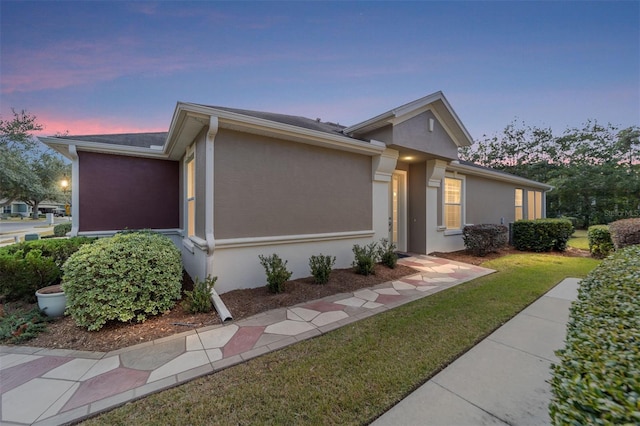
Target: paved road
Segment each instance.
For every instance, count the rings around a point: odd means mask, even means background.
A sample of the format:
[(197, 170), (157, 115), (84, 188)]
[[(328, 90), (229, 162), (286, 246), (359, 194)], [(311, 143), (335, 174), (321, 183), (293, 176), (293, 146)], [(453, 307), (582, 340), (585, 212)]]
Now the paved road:
[[(47, 223), (46, 219), (42, 219), (36, 221), (29, 219), (18, 221), (14, 221), (0, 220), (0, 246), (10, 244), (14, 242), (16, 236), (23, 240), (25, 234), (38, 233), (38, 234), (52, 230), (53, 226)], [(67, 217), (57, 217), (53, 219), (55, 224), (67, 222), (71, 219)]]
[[(15, 233), (23, 231), (27, 231), (33, 228), (47, 225), (47, 219), (36, 220), (26, 219), (24, 220), (0, 220), (0, 234), (4, 234)], [(55, 222), (56, 224), (69, 221), (69, 218), (59, 217), (55, 217)]]

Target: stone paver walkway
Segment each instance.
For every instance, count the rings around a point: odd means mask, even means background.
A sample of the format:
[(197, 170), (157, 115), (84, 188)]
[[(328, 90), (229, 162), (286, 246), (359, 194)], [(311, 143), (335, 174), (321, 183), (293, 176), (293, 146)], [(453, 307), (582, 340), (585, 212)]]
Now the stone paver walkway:
[(350, 293), (336, 295), (286, 308), (270, 311), (230, 323), (194, 330), (154, 341), (107, 353), (48, 349), (19, 346), (0, 346), (0, 422), (4, 425), (55, 425), (76, 420), (117, 406), (126, 402), (228, 367), (261, 355), (322, 334), (343, 326), (493, 272), (488, 269), (428, 256), (417, 256), (400, 259), (399, 263), (416, 269), (420, 272), (406, 278)]

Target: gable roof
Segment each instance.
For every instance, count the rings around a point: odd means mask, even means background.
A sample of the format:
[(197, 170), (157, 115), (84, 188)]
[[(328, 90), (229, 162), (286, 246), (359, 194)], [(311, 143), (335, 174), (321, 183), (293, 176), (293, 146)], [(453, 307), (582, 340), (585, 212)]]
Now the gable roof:
[(237, 114), (253, 117), (298, 127), (333, 134), (338, 134), (343, 135), (343, 129), (346, 127), (335, 123), (327, 122), (323, 122), (319, 119), (314, 120), (306, 117), (289, 115), (277, 113), (259, 111), (233, 108), (217, 106), (202, 105), (198, 104), (205, 107), (230, 112)]
[(388, 125), (392, 125), (400, 123), (424, 111), (431, 110), (438, 119), (457, 146), (469, 146), (473, 143), (473, 139), (455, 112), (442, 92), (439, 91), (419, 99), (400, 106), (367, 120), (344, 129), (343, 132), (348, 135), (356, 137)]
[(129, 155), (138, 155), (159, 158), (177, 159), (182, 156), (186, 147), (200, 131), (211, 124), (210, 120), (215, 117), (215, 127), (225, 128), (316, 145), (330, 146), (336, 149), (375, 155), (384, 149), (384, 143), (363, 139), (366, 133), (381, 127), (400, 123), (425, 111), (432, 111), (457, 146), (467, 146), (472, 143), (472, 139), (442, 93), (436, 92), (360, 123), (349, 127), (299, 116), (252, 110), (178, 102), (168, 132), (134, 133), (103, 135), (89, 135), (54, 137), (41, 137), (40, 140), (67, 157), (71, 158), (70, 146), (73, 145), (82, 150)]

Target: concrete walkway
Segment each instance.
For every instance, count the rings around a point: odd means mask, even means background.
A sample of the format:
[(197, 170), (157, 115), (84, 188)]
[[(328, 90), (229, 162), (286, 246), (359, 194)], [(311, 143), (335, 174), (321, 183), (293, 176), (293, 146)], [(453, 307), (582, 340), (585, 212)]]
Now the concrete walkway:
[(577, 298), (578, 279), (569, 277), (446, 368), (374, 422), (373, 426), (400, 425), (549, 425), (548, 405), (551, 397), (549, 381), (551, 377), (550, 364), (559, 361), (553, 351), (563, 348), (570, 303)]
[(335, 295), (295, 306), (271, 311), (231, 323), (189, 331), (181, 334), (108, 353), (58, 350), (19, 346), (0, 346), (0, 424), (5, 425), (55, 425), (78, 420), (90, 415), (113, 408), (126, 402), (228, 367), (258, 356), (319, 335), (359, 320), (427, 296), (478, 277), (489, 274), (492, 270), (433, 257), (419, 256), (402, 259), (398, 262), (421, 271), (415, 275), (351, 293)]

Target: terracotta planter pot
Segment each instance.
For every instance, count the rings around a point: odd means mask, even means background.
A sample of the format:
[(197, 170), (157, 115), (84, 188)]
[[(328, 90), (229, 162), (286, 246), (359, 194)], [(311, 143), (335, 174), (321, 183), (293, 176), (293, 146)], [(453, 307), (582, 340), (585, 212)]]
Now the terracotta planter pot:
[(48, 317), (59, 317), (63, 315), (66, 307), (66, 297), (60, 285), (55, 285), (42, 288), (36, 291), (36, 295), (39, 307)]

